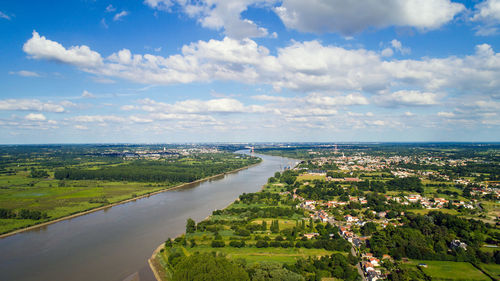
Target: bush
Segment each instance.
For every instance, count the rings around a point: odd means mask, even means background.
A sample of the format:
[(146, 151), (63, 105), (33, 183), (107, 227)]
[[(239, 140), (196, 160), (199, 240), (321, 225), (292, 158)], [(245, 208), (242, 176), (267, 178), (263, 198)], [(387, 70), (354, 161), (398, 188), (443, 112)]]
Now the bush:
[(245, 246), (245, 242), (243, 241), (231, 241), (229, 244), (229, 246), (239, 248), (241, 248)]
[(220, 248), (225, 247), (225, 242), (220, 240), (213, 240), (211, 243), (211, 247), (216, 248)]
[(267, 248), (269, 246), (268, 242), (267, 242), (263, 240), (258, 240), (255, 245), (258, 248)]

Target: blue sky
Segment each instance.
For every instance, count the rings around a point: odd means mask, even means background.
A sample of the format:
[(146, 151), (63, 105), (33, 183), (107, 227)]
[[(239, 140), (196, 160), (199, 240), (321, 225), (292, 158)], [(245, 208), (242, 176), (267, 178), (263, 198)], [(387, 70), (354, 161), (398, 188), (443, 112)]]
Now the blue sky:
[(18, 1), (0, 1), (0, 143), (62, 143), (129, 142), (153, 143), (186, 142), (323, 141), (340, 142), (363, 141), (500, 141), (500, 0), (464, 1), (436, 0), (387, 0), (383, 5), (377, 0), (352, 1), (340, 0), (231, 0), (167, 0), (121, 1), (82, 0), (66, 1)]

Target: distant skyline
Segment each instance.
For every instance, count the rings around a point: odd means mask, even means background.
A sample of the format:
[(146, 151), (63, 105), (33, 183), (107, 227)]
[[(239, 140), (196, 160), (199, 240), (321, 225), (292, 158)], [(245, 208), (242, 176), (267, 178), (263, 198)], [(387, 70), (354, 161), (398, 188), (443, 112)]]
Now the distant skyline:
[(309, 0), (231, 0), (161, 0), (117, 1), (85, 0), (61, 1), (18, 1), (0, 2), (0, 144), (69, 143), (180, 143), (205, 142), (500, 142), (500, 0), (464, 1), (436, 0)]

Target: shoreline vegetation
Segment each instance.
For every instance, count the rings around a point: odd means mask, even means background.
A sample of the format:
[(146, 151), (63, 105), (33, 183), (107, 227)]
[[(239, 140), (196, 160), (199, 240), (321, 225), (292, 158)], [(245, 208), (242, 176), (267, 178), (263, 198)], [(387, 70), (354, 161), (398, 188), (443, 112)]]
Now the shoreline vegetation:
[[(223, 277), (229, 280), (241, 280), (216, 268), (223, 267), (245, 280), (299, 280), (303, 280), (308, 275), (306, 267), (313, 264), (331, 265), (339, 270), (323, 274), (354, 281), (359, 276), (354, 266), (357, 259), (350, 254), (351, 245), (335, 233), (331, 226), (308, 218), (302, 210), (295, 208), (295, 203), (285, 190), (292, 188), (296, 178), (295, 172), (289, 170), (282, 173), (276, 172), (258, 192), (241, 195), (226, 207), (216, 211), (196, 224), (192, 219), (187, 219), (186, 232), (158, 246), (147, 261), (157, 281), (178, 280), (192, 280), (192, 273), (207, 280), (218, 280)], [(198, 268), (198, 263), (206, 261), (207, 265), (193, 273), (188, 268)], [(306, 238), (310, 233), (318, 239)]]
[(183, 188), (187, 186), (211, 180), (215, 178), (230, 174), (236, 173), (240, 171), (245, 170), (258, 165), (262, 162), (262, 158), (258, 158), (261, 159), (256, 163), (249, 165), (236, 169), (222, 173), (200, 179), (190, 182), (180, 184), (175, 186), (169, 187), (156, 191), (148, 193), (135, 197), (126, 199), (121, 201), (98, 207), (87, 210), (45, 222), (37, 223), (33, 225), (2, 234), (0, 234), (0, 239), (4, 238), (20, 233), (44, 227), (62, 221), (71, 219), (110, 208), (119, 205), (124, 204), (148, 197), (161, 193), (178, 189)]

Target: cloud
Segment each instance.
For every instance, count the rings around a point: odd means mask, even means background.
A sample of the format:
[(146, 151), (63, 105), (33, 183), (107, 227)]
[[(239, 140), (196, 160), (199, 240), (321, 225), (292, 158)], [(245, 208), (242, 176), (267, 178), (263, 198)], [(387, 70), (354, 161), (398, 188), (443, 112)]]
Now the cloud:
[(139, 117), (137, 116), (130, 116), (130, 120), (135, 123), (149, 123), (153, 122), (153, 119)]
[(474, 6), (476, 10), (472, 18), (473, 21), (493, 21), (500, 22), (500, 0), (486, 0)]
[(132, 105), (125, 105), (119, 108), (124, 111), (128, 111), (135, 110), (136, 108), (136, 106)]
[(168, 11), (173, 4), (174, 3), (170, 0), (145, 0), (143, 4), (147, 5), (152, 8), (165, 11)]
[(129, 13), (128, 11), (121, 11), (121, 12), (114, 15), (113, 20), (113, 21), (117, 21), (122, 19), (124, 17), (130, 14)]
[(408, 48), (403, 47), (401, 42), (396, 39), (393, 39), (390, 43), (393, 48), (401, 53), (401, 54), (405, 55), (410, 53), (412, 51)]
[(347, 36), (360, 32), (370, 27), (381, 28), (392, 26), (403, 26), (414, 27), (420, 30), (429, 30), (436, 29), (449, 22), (459, 13), (465, 10), (464, 5), (446, 0), (386, 0), (382, 6), (378, 0), (358, 1), (332, 0), (312, 0), (308, 1), (296, 0), (283, 0), (281, 5), (274, 8), (275, 13), (279, 16), (286, 27), (303, 32), (321, 33), (330, 32), (337, 32)]
[(37, 73), (32, 71), (20, 70), (22, 71), (10, 71), (9, 74), (13, 75), (17, 75), (25, 77), (40, 77), (40, 74)]
[(88, 130), (89, 128), (87, 126), (81, 125), (75, 125), (74, 128), (80, 130)]
[(98, 83), (105, 84), (112, 84), (117, 82), (113, 80), (108, 78), (100, 77), (92, 77), (92, 80)]
[(386, 95), (380, 95), (374, 97), (374, 101), (378, 104), (384, 106), (428, 106), (435, 105), (439, 104), (439, 95), (434, 93), (427, 92), (423, 92), (411, 90), (402, 90)]
[(64, 48), (61, 44), (47, 39), (43, 36), (41, 36), (35, 31), (33, 31), (32, 38), (27, 41), (23, 46), (23, 51), (28, 54), (31, 58), (51, 60), (74, 65), (87, 69), (93, 67), (97, 67), (102, 65), (102, 59), (99, 53), (93, 51), (88, 47), (84, 45), (80, 46), (73, 46), (68, 49)]
[(471, 21), (475, 22), (479, 22), (482, 24), (476, 27), (476, 35), (483, 36), (487, 36), (494, 35), (498, 33), (498, 27), (497, 27), (500, 23), (500, 0), (485, 0), (475, 6), (475, 10), (473, 15)]
[(0, 100), (0, 110), (19, 111), (30, 111), (51, 112), (60, 113), (66, 111), (62, 105), (49, 102), (45, 102), (45, 103), (35, 99), (7, 99), (5, 100)]
[(0, 18), (7, 19), (7, 20), (11, 20), (11, 17), (1, 11), (0, 12)]
[[(500, 86), (500, 55), (487, 44), (477, 45), (474, 54), (460, 57), (429, 58), (397, 60), (399, 59), (383, 60), (380, 53), (364, 49), (348, 49), (331, 45), (324, 45), (317, 41), (293, 42), (287, 47), (278, 48), (275, 55), (266, 48), (249, 39), (238, 40), (227, 37), (221, 40), (198, 41), (182, 47), (180, 53), (166, 57), (148, 54), (133, 54), (129, 49), (123, 49), (103, 59), (100, 54), (91, 50), (86, 46), (76, 46), (66, 49), (58, 43), (41, 37), (35, 32), (25, 45), (25, 52), (33, 58), (55, 60), (76, 66), (84, 71), (103, 77), (120, 78), (141, 83), (169, 85), (167, 84), (220, 81), (232, 81), (245, 83), (270, 85), (277, 91), (287, 89), (303, 93), (320, 92), (355, 92), (375, 94), (395, 92), (399, 90), (416, 91), (422, 93), (451, 92), (455, 95), (487, 93), (494, 94)], [(394, 42), (394, 46), (404, 48), (401, 44)]]
[(261, 3), (262, 4), (275, 2), (267, 0), (233, 0), (229, 2), (224, 0), (208, 0), (196, 1), (174, 0), (147, 0), (143, 2), (150, 7), (158, 10), (169, 11), (175, 4), (180, 6), (181, 10), (190, 17), (197, 19), (198, 23), (203, 27), (215, 30), (223, 30), (224, 34), (232, 38), (241, 39), (255, 37), (264, 37), (269, 35), (267, 29), (259, 26), (251, 20), (241, 17), (241, 15), (249, 6)]
[(363, 96), (359, 94), (348, 94), (344, 96), (328, 96), (313, 94), (306, 96), (305, 100), (309, 103), (317, 105), (328, 106), (339, 106), (362, 105), (366, 105), (370, 102)]
[(290, 98), (286, 97), (279, 96), (261, 95), (255, 95), (257, 96), (252, 96), (253, 99), (257, 100), (275, 102), (286, 102), (290, 101)]
[(390, 48), (384, 48), (386, 49), (382, 50), (381, 55), (384, 57), (389, 57), (393, 55), (394, 53), (392, 49)]
[(46, 118), (43, 114), (31, 113), (25, 116), (26, 121), (27, 120), (32, 121), (45, 121), (46, 119)]
[[(213, 99), (204, 101), (202, 100), (186, 100), (177, 102), (173, 104), (169, 104), (148, 99), (144, 99), (140, 101), (141, 109), (148, 112), (164, 112), (186, 114), (229, 113), (240, 113), (259, 112), (265, 110), (258, 106), (245, 106), (238, 100), (230, 98), (221, 98), (219, 99)], [(121, 109), (127, 110), (134, 109), (130, 105), (125, 107)]]
[(103, 18), (102, 18), (100, 23), (101, 23), (102, 26), (106, 29), (110, 28), (109, 27), (109, 25), (107, 24), (105, 19)]
[(453, 117), (456, 115), (452, 112), (438, 112), (437, 115), (441, 117), (446, 117), (448, 118)]
[(105, 11), (108, 12), (112, 12), (116, 11), (116, 8), (114, 7), (110, 4), (106, 7)]
[(95, 95), (91, 93), (86, 90), (84, 90), (81, 96), (84, 98), (95, 98)]
[[(449, 22), (459, 13), (465, 10), (464, 5), (446, 0), (387, 0), (382, 6), (377, 0), (359, 1), (329, 0), (312, 0), (308, 1), (296, 0), (285, 0), (281, 1), (269, 0), (233, 0), (229, 2), (222, 0), (201, 0), (197, 1), (185, 0), (145, 0), (144, 4), (154, 9), (170, 12), (176, 7), (190, 17), (196, 19), (204, 27), (216, 30), (221, 30), (229, 37), (238, 39), (269, 36), (269, 31), (247, 18), (243, 18), (242, 14), (251, 6), (272, 9), (278, 16), (287, 28), (305, 32), (321, 33), (330, 32), (337, 32), (347, 36), (360, 32), (370, 27), (381, 28), (392, 26), (407, 26), (416, 28), (422, 31), (436, 29)], [(272, 32), (270, 36), (274, 37), (276, 33)]]
[(114, 123), (120, 123), (126, 121), (126, 119), (122, 117), (114, 115), (80, 115), (82, 116), (77, 116), (70, 118), (71, 121), (85, 123), (105, 123), (109, 122)]

